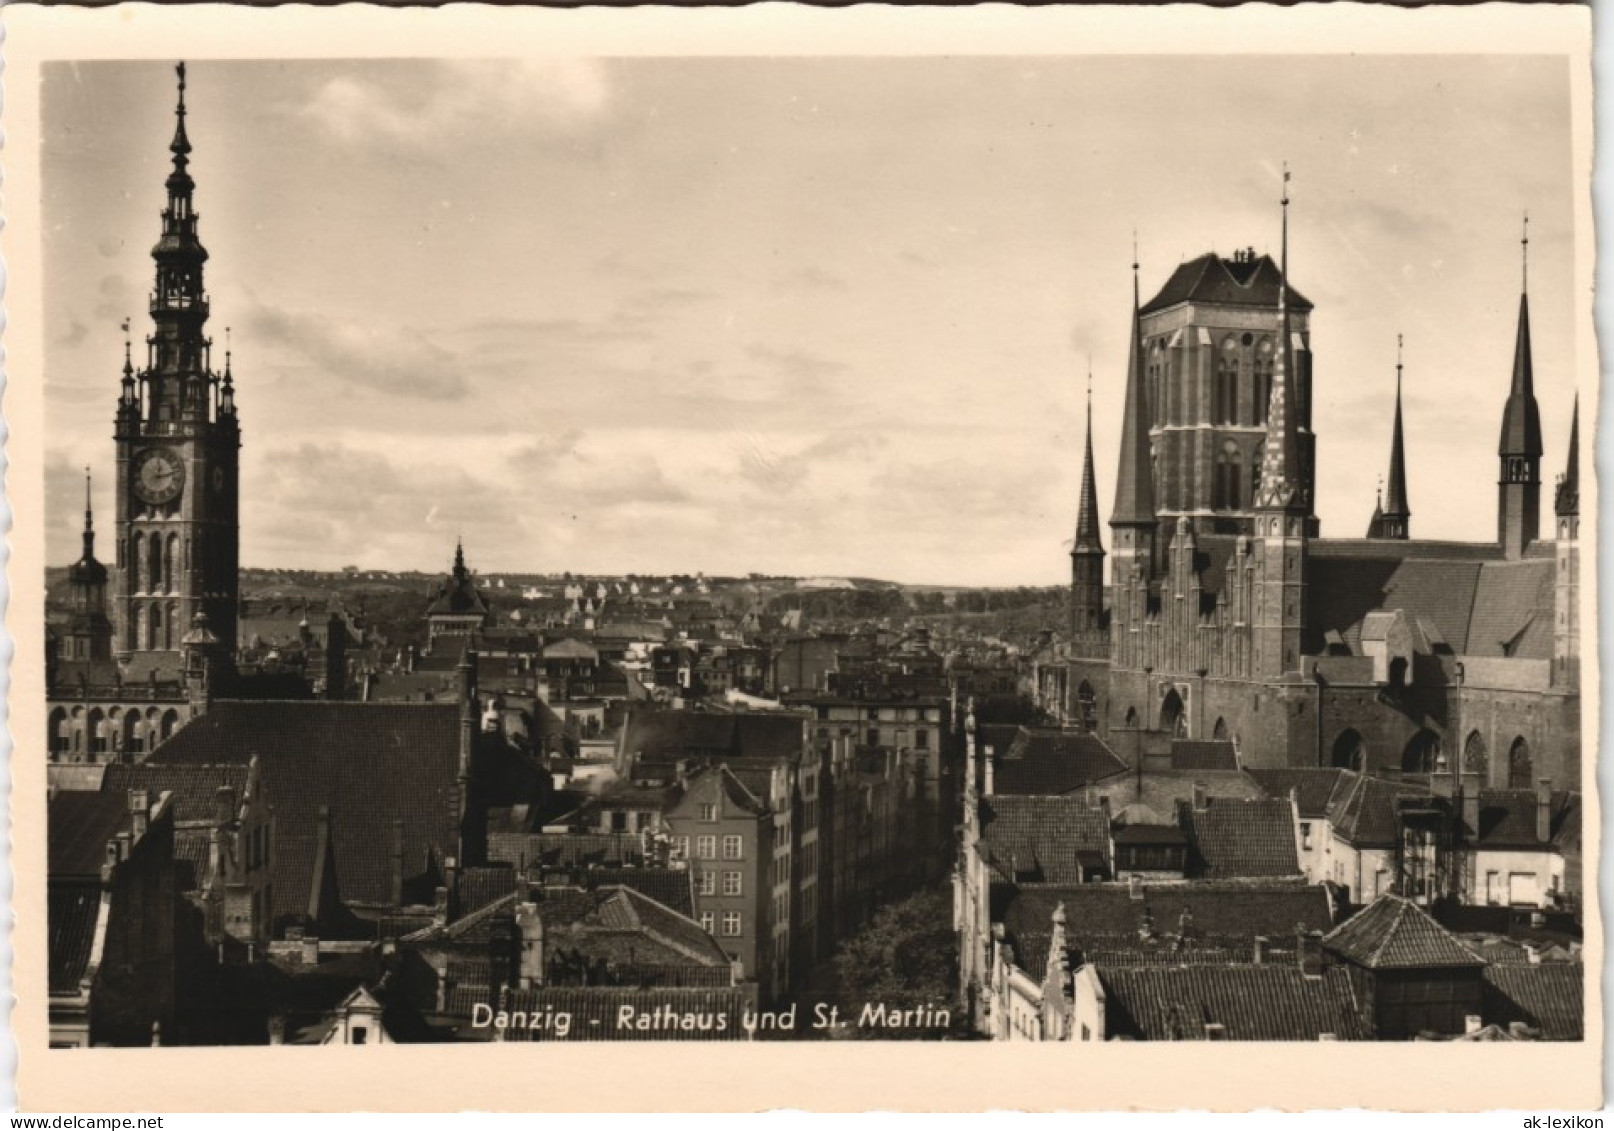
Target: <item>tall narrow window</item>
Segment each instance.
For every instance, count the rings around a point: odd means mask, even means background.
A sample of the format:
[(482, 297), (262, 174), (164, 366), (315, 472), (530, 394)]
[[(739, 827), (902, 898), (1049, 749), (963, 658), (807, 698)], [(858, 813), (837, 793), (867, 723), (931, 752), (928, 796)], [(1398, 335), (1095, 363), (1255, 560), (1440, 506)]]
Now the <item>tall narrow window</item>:
[(1259, 344), (1254, 359), (1254, 422), (1263, 425), (1267, 423), (1274, 367), (1274, 347), (1271, 338), (1263, 338)]
[(1237, 343), (1231, 336), (1223, 341), (1221, 352), (1217, 359), (1213, 391), (1213, 417), (1216, 424), (1236, 424), (1238, 419), (1238, 364)]
[(1219, 456), (1214, 483), (1214, 505), (1216, 509), (1239, 510), (1243, 505), (1242, 487), (1244, 482), (1242, 455), (1236, 443), (1228, 440)]

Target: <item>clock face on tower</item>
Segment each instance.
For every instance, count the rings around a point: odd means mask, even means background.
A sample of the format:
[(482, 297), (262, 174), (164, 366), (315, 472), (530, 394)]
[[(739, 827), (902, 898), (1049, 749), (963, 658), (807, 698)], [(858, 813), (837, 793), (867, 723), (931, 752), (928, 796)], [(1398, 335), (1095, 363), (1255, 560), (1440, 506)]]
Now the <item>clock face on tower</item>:
[(185, 478), (184, 465), (176, 453), (166, 448), (154, 448), (142, 452), (136, 459), (133, 469), (134, 489), (139, 498), (150, 504), (167, 503), (177, 498), (183, 489)]

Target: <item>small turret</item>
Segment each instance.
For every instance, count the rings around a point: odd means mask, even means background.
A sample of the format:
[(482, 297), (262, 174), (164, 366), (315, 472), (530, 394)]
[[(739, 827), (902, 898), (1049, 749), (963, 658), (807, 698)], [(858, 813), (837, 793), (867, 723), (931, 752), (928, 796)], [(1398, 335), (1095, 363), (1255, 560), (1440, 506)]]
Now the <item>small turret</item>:
[(1522, 243), (1523, 273), (1511, 386), (1504, 412), (1499, 445), (1498, 541), (1509, 559), (1522, 557), (1527, 547), (1539, 538), (1540, 479), (1539, 468), (1543, 448), (1538, 406), (1533, 394), (1533, 365), (1530, 334), (1527, 283), (1528, 220), (1526, 216)]

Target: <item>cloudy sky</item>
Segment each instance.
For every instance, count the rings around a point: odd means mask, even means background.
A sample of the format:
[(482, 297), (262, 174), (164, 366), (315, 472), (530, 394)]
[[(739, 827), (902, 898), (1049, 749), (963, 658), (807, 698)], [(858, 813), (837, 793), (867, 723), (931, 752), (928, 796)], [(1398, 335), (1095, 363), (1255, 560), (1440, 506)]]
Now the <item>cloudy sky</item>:
[[(1568, 69), (1552, 57), (1227, 58), (733, 59), (192, 63), (189, 124), (216, 342), (231, 325), (243, 429), (243, 562), (256, 566), (442, 569), (462, 533), (474, 568), (502, 571), (854, 574), (921, 583), (1044, 584), (1065, 580), (1079, 477), (1085, 377), (1091, 357), (1100, 500), (1112, 498), (1136, 226), (1145, 299), (1183, 258), (1250, 245), (1276, 252), (1279, 162), (1293, 168), (1292, 279), (1313, 302), (1323, 533), (1360, 536), (1387, 458), (1397, 332), (1406, 334), (1406, 419), (1414, 534), (1424, 537), (1493, 538), (1496, 435), (1510, 370), (1519, 283), (1519, 216), (1530, 210), (1532, 323), (1549, 481), (1561, 469), (1573, 387), (1573, 238)], [(110, 516), (111, 425), (127, 315), (142, 329), (172, 128), (173, 70), (154, 63), (49, 65), (42, 95), (51, 561), (74, 558), (83, 464), (97, 469), (97, 507)]]

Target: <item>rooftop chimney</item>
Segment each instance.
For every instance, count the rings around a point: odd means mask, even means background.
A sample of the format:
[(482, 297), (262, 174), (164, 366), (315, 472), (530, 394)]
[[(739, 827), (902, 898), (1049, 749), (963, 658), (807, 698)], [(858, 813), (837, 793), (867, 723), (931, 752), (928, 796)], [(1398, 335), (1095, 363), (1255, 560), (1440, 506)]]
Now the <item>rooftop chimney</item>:
[(994, 772), (995, 752), (993, 748), (989, 746), (985, 748), (985, 755), (983, 761), (983, 773), (984, 777), (983, 796), (992, 796), (994, 792)]
[(1303, 928), (1297, 928), (1297, 954), (1302, 974), (1307, 977), (1322, 977), (1324, 963), (1321, 943), (1322, 935), (1320, 931), (1307, 931)]
[(128, 794), (128, 807), (133, 838), (137, 843), (146, 833), (149, 817), (149, 796), (146, 790), (130, 790)]

